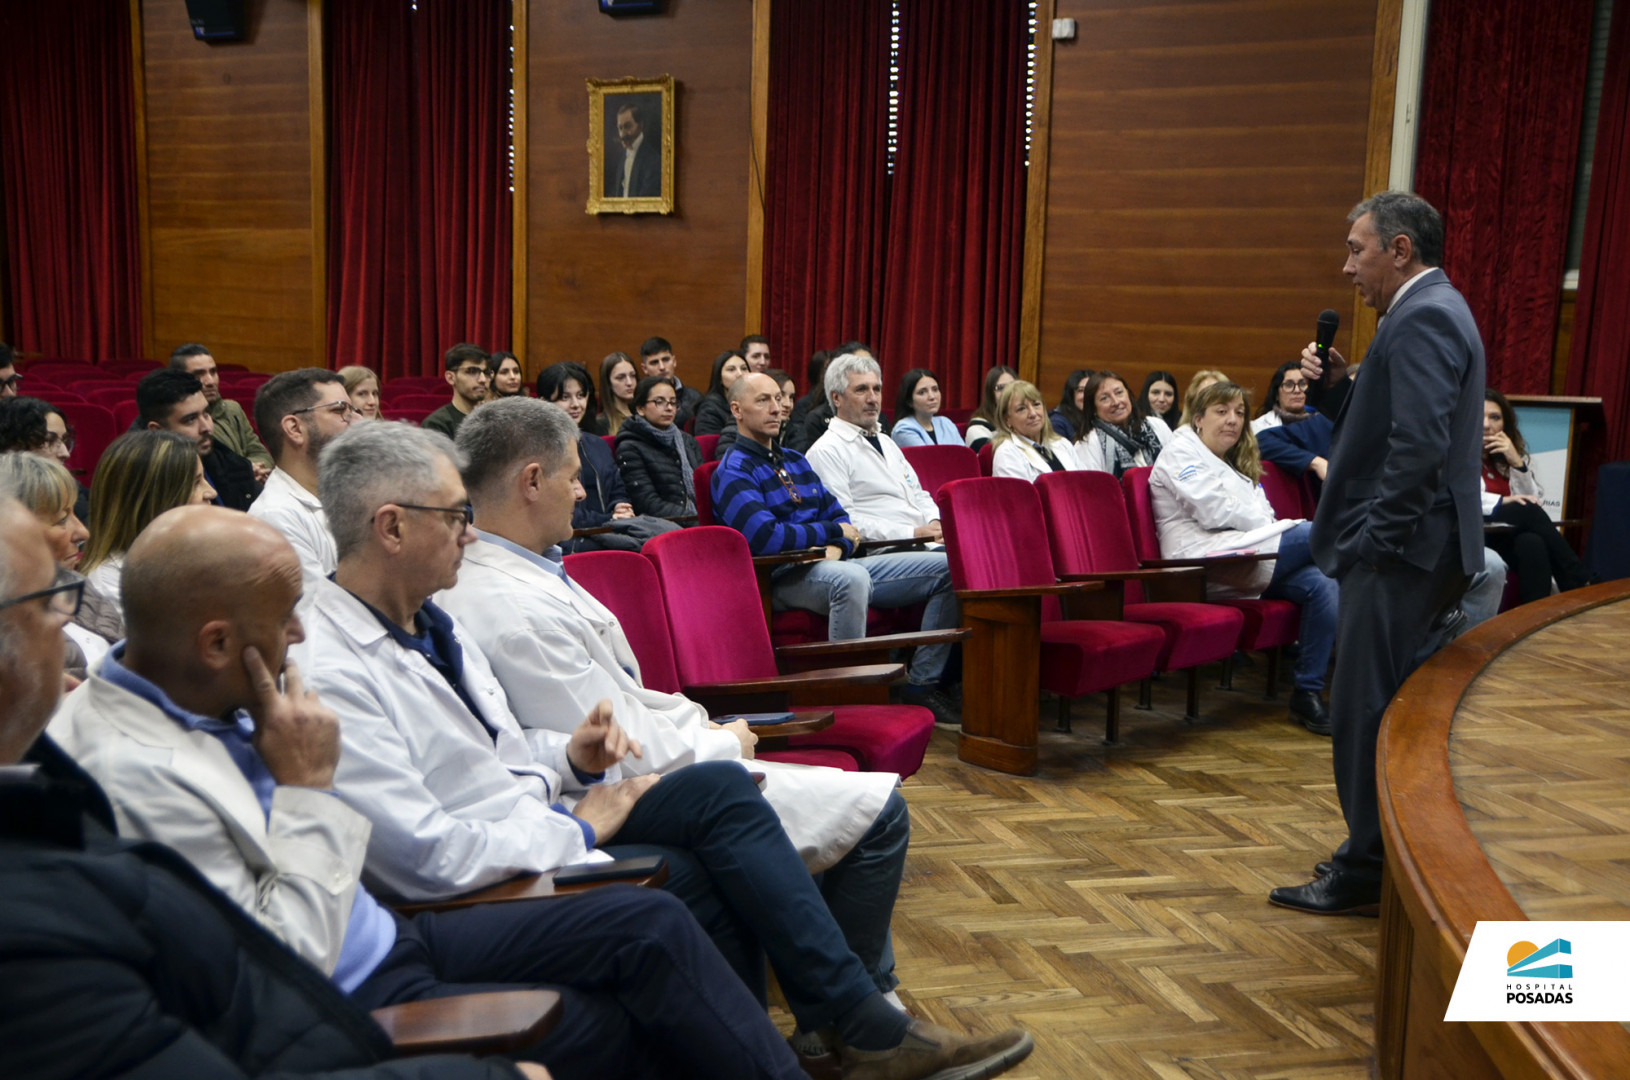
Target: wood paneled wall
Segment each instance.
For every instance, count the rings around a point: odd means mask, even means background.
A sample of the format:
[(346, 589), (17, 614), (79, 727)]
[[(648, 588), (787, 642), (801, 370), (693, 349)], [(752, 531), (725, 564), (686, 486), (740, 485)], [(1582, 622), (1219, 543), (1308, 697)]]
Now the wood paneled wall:
[[(528, 278), (527, 335), (522, 353), (530, 376), (556, 360), (575, 360), (597, 373), (600, 359), (614, 349), (636, 354), (641, 341), (655, 333), (672, 341), (685, 383), (704, 388), (713, 355), (738, 344), (744, 331), (751, 143), (750, 104), (753, 63), (753, 4), (743, 0), (670, 0), (662, 16), (610, 18), (591, 3), (531, 0), (528, 34)], [(590, 215), (585, 212), (588, 190), (588, 107), (585, 79), (667, 75), (676, 78), (676, 210), (672, 215)]]
[(147, 354), (162, 360), (176, 344), (195, 341), (209, 345), (217, 360), (272, 371), (325, 363), (323, 184), (320, 100), (313, 140), (313, 74), (320, 99), (321, 41), (309, 28), (317, 0), (249, 0), (250, 40), (212, 45), (194, 39), (183, 0), (140, 0), (143, 101), (137, 119), (144, 124), (148, 289)]
[[(1057, 15), (1078, 20), (1078, 39), (1054, 47), (1039, 345), (1041, 389), (1051, 401), (1072, 368), (1115, 369), (1139, 389), (1148, 370), (1171, 369), (1182, 381), (1199, 368), (1219, 368), (1260, 395), (1274, 366), (1295, 357), (1311, 336), (1321, 309), (1352, 312), (1352, 291), (1341, 276), (1348, 209), (1363, 196), (1376, 0), (1213, 0), (1179, 3), (1138, 0), (1057, 0)], [(1347, 326), (1336, 342), (1346, 352)]]

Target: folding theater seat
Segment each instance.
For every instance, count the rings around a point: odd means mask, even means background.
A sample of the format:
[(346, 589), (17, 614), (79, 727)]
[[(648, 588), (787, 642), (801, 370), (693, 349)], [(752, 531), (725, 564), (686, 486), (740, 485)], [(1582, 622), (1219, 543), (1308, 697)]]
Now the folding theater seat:
[(981, 475), (979, 457), (965, 446), (959, 445), (929, 445), (901, 447), (902, 453), (915, 472), (922, 487), (932, 498), (944, 484), (957, 479), (975, 478)]

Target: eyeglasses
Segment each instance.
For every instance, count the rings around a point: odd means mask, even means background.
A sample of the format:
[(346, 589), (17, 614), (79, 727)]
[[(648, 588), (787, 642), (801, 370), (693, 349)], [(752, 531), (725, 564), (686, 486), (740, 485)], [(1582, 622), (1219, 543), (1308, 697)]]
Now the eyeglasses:
[(53, 449), (59, 444), (67, 451), (71, 453), (75, 444), (75, 431), (69, 427), (65, 434), (59, 435), (54, 432), (48, 432), (41, 446), (45, 449)]
[(290, 415), (327, 410), (347, 420), (354, 414), (359, 416), (362, 412), (347, 400), (332, 401), (290, 411)]
[(801, 505), (802, 497), (796, 488), (789, 474), (783, 466), (777, 465), (774, 472), (787, 492), (791, 501), (795, 505)]
[(1309, 388), (1309, 383), (1304, 381), (1298, 382), (1285, 381), (1281, 383), (1281, 390), (1293, 392), (1306, 392)]
[(455, 373), (469, 378), (473, 378), (478, 376), (490, 378), (491, 372), (486, 367), (476, 367), (472, 366), (456, 369)]
[(0, 389), (15, 389), (23, 382), (23, 375), (15, 373), (4, 379), (0, 379)]
[(72, 571), (59, 568), (51, 587), (0, 602), (0, 610), (19, 605), (30, 601), (44, 598), (48, 600), (48, 610), (71, 618), (78, 614), (82, 604), (86, 578)]
[(462, 520), (462, 527), (473, 526), (475, 515), (473, 505), (467, 503), (459, 507), (444, 507), (410, 504), (394, 503), (394, 505), (402, 509), (417, 510), (455, 515)]

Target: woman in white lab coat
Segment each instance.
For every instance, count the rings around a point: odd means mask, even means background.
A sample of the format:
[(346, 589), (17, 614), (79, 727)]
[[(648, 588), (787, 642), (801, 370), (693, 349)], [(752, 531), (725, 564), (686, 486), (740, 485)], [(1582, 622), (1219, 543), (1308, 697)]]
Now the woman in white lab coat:
[(1048, 472), (1081, 469), (1075, 447), (1053, 429), (1049, 421), (1047, 408), (1037, 388), (1029, 382), (1018, 380), (1009, 384), (998, 396), (992, 467), (994, 476), (1018, 478), (1033, 482)]
[(1085, 407), (1090, 410), (1090, 425), (1077, 443), (1077, 454), (1083, 468), (1111, 473), (1118, 479), (1128, 468), (1152, 466), (1171, 437), (1171, 431), (1162, 420), (1145, 415), (1141, 403), (1131, 393), (1125, 381), (1112, 371), (1098, 371), (1087, 381), (1083, 395)]

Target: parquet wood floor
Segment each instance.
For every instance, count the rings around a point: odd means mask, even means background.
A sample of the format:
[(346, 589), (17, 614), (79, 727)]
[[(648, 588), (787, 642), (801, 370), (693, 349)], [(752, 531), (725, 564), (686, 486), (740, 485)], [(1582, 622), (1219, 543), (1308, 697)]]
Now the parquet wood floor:
[(1009, 1075), (1017, 1080), (1089, 1077), (1165, 1080), (1361, 1080), (1372, 1075), (1376, 920), (1318, 918), (1270, 907), (1264, 897), (1272, 886), (1303, 881), (1344, 835), (1330, 770), (1330, 743), (1288, 722), (1285, 701), (1264, 702), (1260, 668), (1236, 678), (1241, 692), (1205, 691), (1202, 723), (1184, 725), (1181, 679), (1156, 684), (1153, 712), (1123, 710), (1123, 746), (1103, 748), (1098, 698), (1077, 705), (1075, 734), (1043, 734), (1039, 775), (1021, 779), (959, 763), (953, 734), (937, 731), (924, 769), (904, 785), (915, 825), (905, 881), (893, 924), (903, 1000), (922, 1016), (968, 1030), (992, 1030), (1017, 1022), (1037, 1038), (1036, 1053)]

